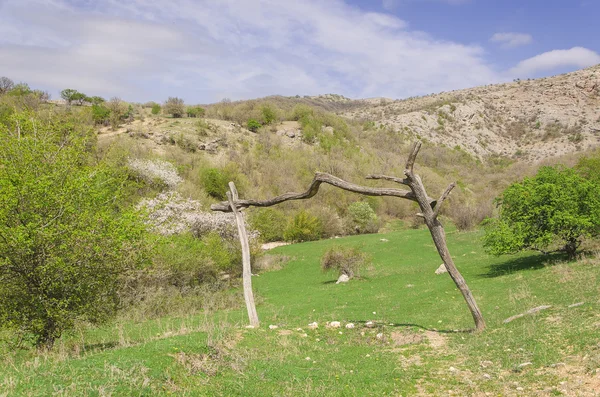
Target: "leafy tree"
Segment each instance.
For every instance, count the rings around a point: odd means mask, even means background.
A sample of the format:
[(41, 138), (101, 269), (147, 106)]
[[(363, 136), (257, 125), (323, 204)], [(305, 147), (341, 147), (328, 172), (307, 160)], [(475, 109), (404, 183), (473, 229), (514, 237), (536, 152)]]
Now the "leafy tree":
[(25, 96), (33, 93), (33, 92), (27, 83), (19, 83), (15, 85), (14, 85), (10, 91), (9, 92), (10, 95), (15, 96)]
[(106, 103), (106, 107), (110, 110), (110, 114), (109, 121), (113, 129), (117, 129), (120, 123), (123, 119), (127, 115), (128, 109), (127, 103), (126, 103), (117, 97), (112, 97), (108, 103)]
[(287, 222), (287, 218), (283, 212), (274, 208), (263, 208), (250, 213), (249, 222), (253, 229), (257, 230), (260, 234), (261, 240), (265, 242), (282, 241)]
[(75, 92), (71, 97), (71, 101), (75, 101), (80, 107), (85, 102), (88, 97), (84, 94), (80, 92)]
[(229, 190), (228, 183), (231, 179), (228, 177), (227, 173), (220, 169), (216, 168), (206, 168), (201, 171), (200, 180), (204, 189), (208, 195), (214, 198), (221, 200), (226, 200), (226, 192)]
[(0, 95), (6, 94), (8, 92), (14, 87), (14, 83), (10, 78), (6, 77), (2, 76), (4, 77), (0, 77)]
[(595, 156), (589, 157), (585, 157), (581, 158), (575, 168), (580, 175), (600, 186), (600, 152), (597, 152)]
[(488, 252), (496, 255), (512, 253), (527, 249), (532, 249), (544, 252), (552, 247), (560, 247), (570, 258), (574, 257), (583, 237), (600, 235), (600, 186), (578, 175), (575, 170), (558, 166), (541, 168), (536, 176), (511, 185), (503, 193), (498, 201), (500, 205), (500, 215), (498, 219), (492, 219), (485, 222), (484, 245)]
[(105, 99), (99, 96), (94, 96), (92, 97), (88, 97), (87, 96), (86, 101), (91, 103), (93, 105), (98, 105), (102, 104), (106, 102)]
[(348, 208), (348, 216), (350, 224), (351, 232), (362, 233), (376, 233), (379, 228), (379, 219), (372, 207), (366, 202), (353, 202)]
[(77, 90), (73, 89), (63, 89), (60, 94), (61, 98), (65, 100), (67, 104), (68, 105), (69, 105), (75, 100), (79, 97), (80, 93)]
[(151, 113), (154, 115), (156, 115), (160, 114), (161, 110), (161, 106), (158, 104), (154, 103), (151, 108)]
[(39, 347), (50, 348), (63, 332), (72, 329), (77, 321), (100, 323), (112, 316), (118, 305), (117, 293), (125, 272), (145, 260), (146, 251), (144, 241), (145, 227), (136, 214), (122, 206), (126, 174), (104, 165), (91, 165), (89, 151), (93, 132), (64, 117), (47, 120), (35, 120), (35, 115), (28, 113), (14, 113), (6, 125), (0, 125), (0, 198), (0, 319), (0, 325), (20, 332)]
[(250, 119), (249, 121), (248, 119), (247, 126), (248, 130), (252, 131), (253, 132), (257, 132), (260, 127), (262, 127), (262, 125), (258, 121), (254, 119)]
[(174, 118), (178, 118), (184, 115), (186, 110), (183, 99), (176, 97), (169, 97), (167, 101), (163, 104), (163, 112), (167, 114), (171, 114)]

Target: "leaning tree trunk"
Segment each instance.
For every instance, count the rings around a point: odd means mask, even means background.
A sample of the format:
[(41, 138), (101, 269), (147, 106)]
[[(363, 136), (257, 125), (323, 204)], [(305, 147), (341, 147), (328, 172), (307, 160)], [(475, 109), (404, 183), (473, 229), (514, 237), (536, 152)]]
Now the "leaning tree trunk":
[[(417, 202), (422, 212), (417, 215), (423, 218), (433, 238), (436, 248), (446, 267), (450, 276), (462, 294), (473, 317), (477, 331), (485, 330), (485, 322), (473, 296), (464, 279), (455, 265), (448, 249), (443, 226), (438, 219), (441, 206), (454, 187), (455, 183), (450, 184), (446, 190), (437, 201), (429, 197), (419, 176), (413, 172), (414, 163), (421, 146), (421, 142), (415, 142), (406, 164), (404, 179), (385, 175), (369, 175), (366, 179), (380, 179), (392, 181), (408, 186), (411, 190), (404, 190), (389, 188), (375, 188), (362, 186), (350, 183), (327, 173), (317, 173), (307, 191), (303, 193), (286, 193), (268, 200), (238, 200), (236, 193), (233, 199), (228, 195), (229, 201), (212, 205), (211, 209), (215, 211), (232, 212), (239, 214), (238, 209), (250, 207), (267, 207), (291, 200), (309, 199), (317, 194), (322, 182), (348, 191), (371, 196), (390, 196), (403, 198)], [(240, 222), (235, 215), (239, 230)]]
[(239, 211), (234, 203), (238, 200), (238, 193), (234, 183), (229, 181), (230, 192), (227, 192), (228, 201), (230, 205), (231, 210), (234, 214), (236, 222), (242, 250), (243, 270), (242, 274), (243, 282), (243, 289), (250, 325), (256, 328), (259, 326), (259, 321), (255, 305), (251, 282), (251, 270), (250, 249), (243, 214)]

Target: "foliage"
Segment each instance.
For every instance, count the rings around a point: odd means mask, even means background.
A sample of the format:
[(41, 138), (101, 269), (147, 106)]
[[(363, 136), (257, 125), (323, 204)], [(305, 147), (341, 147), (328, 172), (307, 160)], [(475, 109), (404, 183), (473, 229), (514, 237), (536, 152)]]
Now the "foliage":
[(580, 175), (598, 185), (600, 185), (600, 152), (596, 152), (594, 156), (588, 157), (582, 157), (578, 162), (575, 168)]
[(160, 114), (161, 110), (162, 109), (160, 105), (156, 103), (154, 103), (151, 107), (151, 114), (156, 115)]
[(262, 119), (264, 125), (268, 125), (272, 123), (277, 120), (277, 115), (275, 110), (270, 104), (266, 104), (261, 107)]
[(128, 113), (128, 107), (126, 103), (117, 97), (112, 97), (110, 101), (106, 103), (106, 107), (110, 110), (109, 119), (110, 124), (113, 129), (117, 129), (122, 120), (125, 118)]
[(91, 108), (92, 110), (92, 118), (95, 124), (100, 124), (104, 125), (110, 123), (110, 117), (111, 111), (105, 106), (101, 104), (93, 104)]
[(600, 186), (578, 175), (575, 170), (559, 167), (542, 167), (536, 176), (513, 184), (505, 190), (499, 200), (500, 208), (500, 218), (487, 221), (485, 225), (486, 232), (483, 244), (490, 253), (497, 255), (517, 252), (526, 249), (546, 250), (554, 244), (560, 244), (569, 257), (574, 257), (583, 237), (600, 235)]
[(176, 97), (169, 97), (162, 107), (162, 111), (166, 114), (170, 114), (175, 118), (179, 118), (184, 115), (186, 110), (183, 99)]
[(379, 230), (380, 220), (371, 206), (366, 202), (353, 202), (348, 208), (348, 218), (350, 231), (358, 234), (369, 233), (375, 233)]
[(0, 269), (0, 321), (4, 326), (18, 330), (39, 346), (51, 347), (64, 331), (72, 329), (78, 320), (99, 323), (114, 315), (118, 303), (116, 293), (125, 272), (141, 263), (145, 257), (144, 238), (145, 227), (136, 213), (126, 209), (121, 204), (126, 175), (102, 164), (90, 165), (88, 150), (92, 136), (66, 119), (37, 120), (33, 114), (19, 113), (14, 115), (8, 126), (0, 126), (0, 134), (3, 144), (0, 149)]
[(97, 96), (87, 97), (86, 101), (91, 103), (93, 105), (99, 105), (105, 103), (106, 101), (103, 97)]
[(299, 242), (317, 240), (321, 237), (323, 227), (320, 219), (312, 215), (304, 210), (300, 210), (293, 218), (289, 220), (283, 235), (285, 241), (294, 242)]
[(8, 92), (14, 87), (14, 81), (7, 77), (2, 76), (4, 77), (0, 77), (0, 95), (6, 94)]
[(231, 181), (235, 182), (238, 192), (242, 190), (238, 183), (238, 179), (234, 171), (229, 168), (219, 168), (210, 167), (200, 170), (200, 179), (202, 186), (207, 194), (212, 197), (221, 200), (226, 200), (226, 193), (229, 189), (228, 183)]
[(257, 230), (260, 234), (260, 239), (265, 242), (269, 242), (282, 241), (284, 238), (284, 232), (287, 222), (287, 218), (282, 211), (274, 208), (260, 208), (262, 209), (257, 209), (250, 213), (249, 222), (253, 229)]
[(351, 278), (359, 275), (360, 269), (365, 267), (371, 263), (370, 256), (356, 247), (351, 247), (335, 245), (326, 250), (321, 259), (321, 267), (322, 271), (328, 271), (332, 269), (339, 271), (340, 275), (344, 274)]
[(196, 118), (199, 117), (204, 117), (205, 113), (205, 109), (199, 106), (188, 106), (186, 110), (188, 117)]
[(261, 123), (254, 119), (250, 119), (247, 123), (247, 129), (253, 132), (257, 132), (259, 128), (260, 128), (262, 127)]
[(83, 94), (74, 89), (69, 89), (69, 88), (61, 91), (60, 95), (62, 99), (64, 99), (69, 106), (73, 101), (78, 101), (81, 103), (86, 98), (85, 94)]

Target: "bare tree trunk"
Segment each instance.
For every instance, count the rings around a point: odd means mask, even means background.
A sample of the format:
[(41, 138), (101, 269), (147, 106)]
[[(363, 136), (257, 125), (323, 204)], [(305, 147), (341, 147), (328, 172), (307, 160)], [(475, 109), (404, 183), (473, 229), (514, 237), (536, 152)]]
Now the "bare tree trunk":
[[(212, 211), (235, 212), (239, 231), (241, 223), (244, 235), (246, 235), (243, 219), (238, 220), (238, 215), (242, 217), (237, 208), (258, 207), (266, 207), (274, 205), (290, 200), (299, 200), (311, 198), (317, 194), (322, 183), (326, 183), (345, 190), (365, 195), (376, 196), (392, 196), (417, 201), (422, 212), (416, 215), (424, 218), (426, 224), (429, 229), (438, 252), (450, 276), (462, 294), (473, 317), (477, 331), (485, 330), (485, 322), (473, 296), (464, 279), (455, 265), (448, 249), (443, 226), (438, 219), (441, 206), (455, 186), (455, 183), (450, 184), (446, 190), (437, 201), (429, 197), (419, 176), (413, 173), (414, 163), (421, 146), (421, 142), (416, 142), (413, 147), (404, 171), (405, 179), (383, 175), (369, 175), (366, 179), (377, 179), (388, 180), (408, 186), (411, 190), (404, 190), (388, 188), (375, 188), (362, 186), (350, 183), (327, 173), (317, 173), (307, 191), (303, 193), (287, 193), (268, 200), (237, 200), (237, 192), (232, 196), (228, 193), (229, 202), (222, 202), (211, 206)], [(230, 188), (235, 192), (235, 186), (230, 182)], [(248, 273), (249, 269), (249, 248), (248, 250)], [(244, 289), (246, 292), (246, 281), (244, 281)], [(252, 298), (252, 308), (254, 306)], [(250, 315), (250, 305), (248, 309)], [(249, 284), (250, 295), (251, 289)]]
[(251, 272), (250, 249), (243, 214), (239, 211), (234, 203), (238, 200), (238, 193), (234, 183), (229, 181), (230, 192), (227, 192), (227, 195), (231, 210), (234, 214), (236, 221), (239, 237), (242, 249), (243, 269), (242, 275), (243, 281), (243, 291), (250, 323), (255, 328), (259, 326), (259, 321), (255, 305), (251, 282)]

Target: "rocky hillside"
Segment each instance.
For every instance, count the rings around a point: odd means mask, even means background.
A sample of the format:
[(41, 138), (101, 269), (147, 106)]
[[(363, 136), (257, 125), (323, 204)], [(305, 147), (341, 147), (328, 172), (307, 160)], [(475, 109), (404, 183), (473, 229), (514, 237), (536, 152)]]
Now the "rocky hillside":
[(471, 154), (482, 158), (488, 155), (502, 155), (529, 161), (537, 161), (545, 158), (592, 148), (600, 144), (600, 64), (590, 68), (567, 74), (546, 78), (479, 87), (402, 100), (375, 99), (355, 101), (355, 105), (339, 112), (344, 116), (373, 122), (380, 126), (402, 131), (433, 142), (451, 147), (459, 146)]

